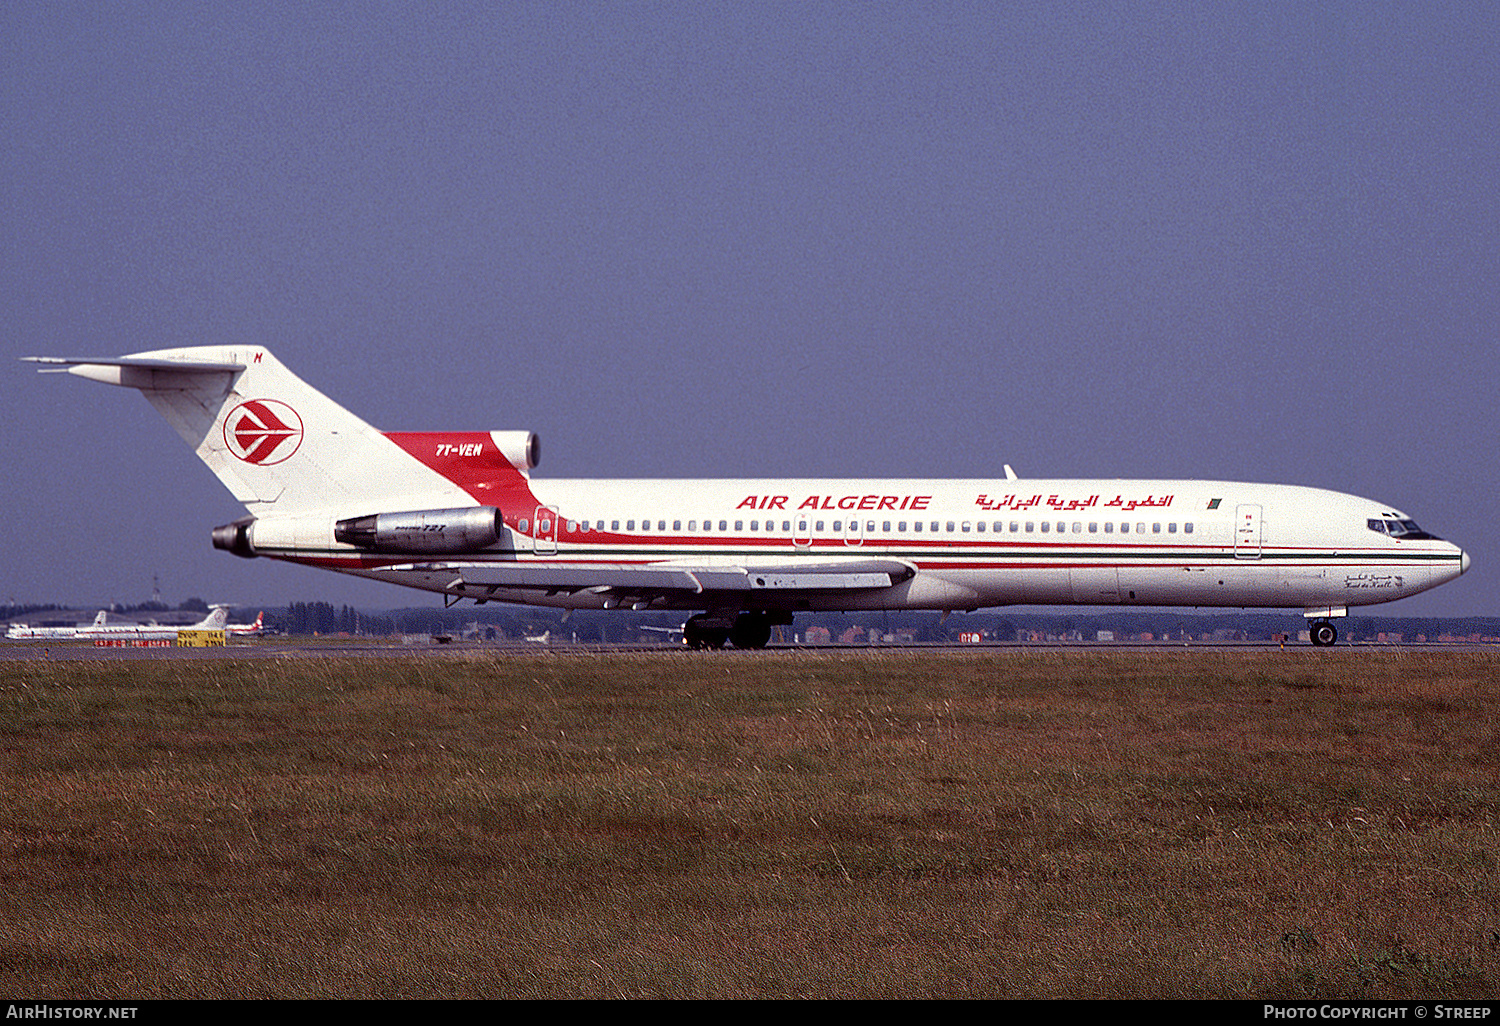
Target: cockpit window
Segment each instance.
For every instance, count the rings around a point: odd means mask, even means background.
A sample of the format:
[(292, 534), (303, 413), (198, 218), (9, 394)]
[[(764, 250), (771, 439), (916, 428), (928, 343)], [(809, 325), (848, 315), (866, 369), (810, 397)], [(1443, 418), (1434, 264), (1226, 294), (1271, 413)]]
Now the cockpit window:
[(1370, 530), (1409, 540), (1440, 540), (1437, 536), (1422, 530), (1414, 520), (1390, 517), (1367, 519), (1367, 525)]

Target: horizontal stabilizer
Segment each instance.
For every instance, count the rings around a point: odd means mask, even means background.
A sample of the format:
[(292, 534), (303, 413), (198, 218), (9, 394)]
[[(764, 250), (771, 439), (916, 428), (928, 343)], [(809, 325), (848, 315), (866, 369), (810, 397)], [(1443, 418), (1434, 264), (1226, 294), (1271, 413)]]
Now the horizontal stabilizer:
[(246, 369), (243, 363), (199, 360), (176, 360), (141, 357), (93, 358), (23, 357), (23, 361), (39, 364), (40, 373), (67, 373), (102, 383), (151, 391), (179, 390), (193, 387), (208, 374), (235, 374)]
[(23, 361), (44, 365), (43, 371), (55, 366), (61, 369), (76, 366), (99, 366), (124, 367), (185, 372), (233, 372), (245, 369), (245, 364), (236, 362), (203, 361), (197, 360), (172, 360), (130, 357), (102, 358), (22, 357)]

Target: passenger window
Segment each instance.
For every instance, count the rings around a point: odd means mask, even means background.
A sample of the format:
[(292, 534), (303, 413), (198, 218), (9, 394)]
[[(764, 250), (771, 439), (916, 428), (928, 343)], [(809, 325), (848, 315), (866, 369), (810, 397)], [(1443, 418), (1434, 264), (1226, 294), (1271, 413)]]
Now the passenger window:
[(1090, 522), (1088, 529), (1089, 533), (1098, 533), (1098, 522)]
[(749, 531), (758, 531), (759, 520), (751, 520), (749, 526)]
[[(1050, 522), (1041, 522), (1041, 531), (1044, 533), (1048, 533), (1050, 530)], [(1030, 528), (1028, 524), (1028, 531)]]
[[(1019, 526), (1018, 522), (1011, 522), (1009, 529), (1011, 533), (1017, 533)], [(1030, 529), (1028, 525), (1028, 530)]]
[(1081, 522), (1073, 522), (1072, 529), (1073, 533), (1082, 533), (1082, 526)]
[(626, 531), (635, 531), (635, 521), (632, 519), (626, 521)]
[(898, 523), (898, 531), (904, 534), (907, 530), (907, 522), (903, 521)]
[(688, 532), (696, 531), (696, 520), (690, 520), (688, 523)]
[[(969, 533), (971, 530), (971, 522), (964, 521), (961, 525), (961, 531), (964, 533)], [(952, 528), (951, 523), (950, 525), (950, 531)]]
[(914, 532), (919, 533), (923, 530), (923, 522), (917, 521), (919, 522), (914, 522)]
[(672, 530), (675, 532), (681, 532), (681, 520), (674, 520)]
[(1177, 525), (1174, 521), (1168, 524), (1168, 533), (1177, 533)]
[(1104, 533), (1113, 533), (1114, 527), (1114, 522), (1104, 522)]
[(885, 521), (882, 525), (882, 531), (885, 533), (891, 533), (891, 522)]
[(1144, 534), (1146, 531), (1146, 527), (1145, 523), (1137, 523), (1136, 528), (1136, 533), (1140, 534)]
[(1193, 533), (1194, 529), (1194, 525), (1191, 521), (1184, 524), (1184, 533)]
[(976, 531), (983, 534), (986, 530), (985, 522), (981, 521), (975, 524)]
[(727, 521), (721, 520), (718, 523), (718, 530), (721, 532), (727, 532)]
[(518, 528), (521, 533), (527, 533), (529, 530), (529, 518), (521, 518), (518, 523)]
[(824, 531), (824, 523), (826, 522), (820, 521), (815, 522), (815, 530), (820, 533)]
[(1152, 524), (1152, 532), (1156, 534), (1161, 533), (1162, 529), (1162, 524), (1158, 522)]
[(1033, 533), (1034, 527), (1034, 522), (1025, 522), (1025, 533)]
[(611, 522), (611, 531), (619, 532), (620, 528), (620, 523), (617, 519)]
[(832, 529), (834, 533), (839, 533), (842, 529), (842, 521), (832, 521)]
[(737, 533), (743, 530), (743, 521), (737, 520), (734, 523), (734, 529)]

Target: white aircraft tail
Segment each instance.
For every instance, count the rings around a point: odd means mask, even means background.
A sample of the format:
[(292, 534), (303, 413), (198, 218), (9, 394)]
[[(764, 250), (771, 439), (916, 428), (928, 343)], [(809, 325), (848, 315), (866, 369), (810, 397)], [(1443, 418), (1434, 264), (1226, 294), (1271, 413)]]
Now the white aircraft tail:
[[(380, 511), (473, 506), (476, 500), (438, 466), (428, 434), (383, 434), (291, 373), (267, 350), (257, 347), (196, 347), (151, 351), (110, 359), (30, 357), (46, 371), (65, 372), (95, 381), (139, 389), (238, 500), (257, 518), (336, 510), (348, 515)], [(492, 439), (522, 476), (536, 459), (535, 437), (523, 432), (490, 432), (479, 437)]]
[(224, 606), (216, 606), (211, 609), (209, 615), (188, 629), (197, 630), (223, 630), (228, 622), (228, 608)]

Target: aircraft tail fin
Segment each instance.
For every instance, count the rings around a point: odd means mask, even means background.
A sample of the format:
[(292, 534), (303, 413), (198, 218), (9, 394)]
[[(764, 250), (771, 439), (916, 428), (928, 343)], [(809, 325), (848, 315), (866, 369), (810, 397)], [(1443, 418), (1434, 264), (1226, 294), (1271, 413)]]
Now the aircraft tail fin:
[(215, 606), (203, 620), (193, 625), (192, 630), (223, 630), (228, 622), (228, 606)]
[[(464, 481), (431, 456), (430, 435), (382, 433), (301, 380), (264, 348), (211, 346), (160, 350), (104, 359), (29, 357), (45, 373), (68, 373), (103, 383), (139, 389), (237, 499), (256, 517), (334, 510), (357, 514), (387, 510), (462, 507), (477, 503)], [(521, 478), (526, 468), (517, 464), (512, 472)]]

